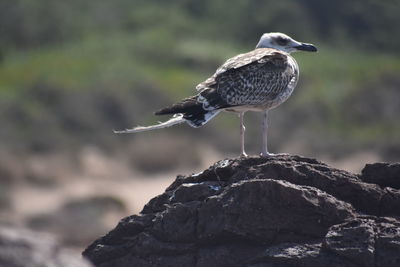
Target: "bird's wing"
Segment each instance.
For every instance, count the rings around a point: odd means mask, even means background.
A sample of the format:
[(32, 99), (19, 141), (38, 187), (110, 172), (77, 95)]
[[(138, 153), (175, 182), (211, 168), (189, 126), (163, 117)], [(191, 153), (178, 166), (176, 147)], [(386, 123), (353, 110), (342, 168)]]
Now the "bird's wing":
[(277, 53), (280, 54), (284, 54), (276, 49), (266, 48), (259, 48), (246, 53), (240, 54), (227, 60), (223, 65), (221, 65), (211, 77), (196, 86), (196, 90), (201, 91), (212, 86), (216, 84), (216, 78), (229, 70), (238, 69), (245, 66), (258, 61), (263, 58), (269, 56), (273, 55)]
[[(297, 72), (294, 66), (288, 63), (288, 54), (274, 49), (264, 48), (260, 48), (245, 54), (242, 54), (230, 59), (218, 69), (212, 77), (200, 84), (197, 88), (201, 90), (199, 94), (205, 97), (203, 103), (212, 107), (223, 108), (236, 106), (257, 105), (264, 105), (270, 101), (274, 101), (288, 86), (296, 78)], [(208, 92), (217, 91), (218, 97), (211, 98), (207, 97)]]

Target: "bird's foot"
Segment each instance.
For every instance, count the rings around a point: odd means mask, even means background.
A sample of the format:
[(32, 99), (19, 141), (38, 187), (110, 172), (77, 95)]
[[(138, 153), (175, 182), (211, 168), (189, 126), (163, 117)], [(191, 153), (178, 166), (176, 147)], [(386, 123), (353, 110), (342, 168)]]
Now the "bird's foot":
[(272, 157), (276, 155), (276, 154), (268, 152), (261, 152), (260, 155), (260, 157)]
[(249, 156), (244, 152), (243, 151), (240, 155), (240, 158), (246, 158)]
[(261, 152), (260, 155), (260, 157), (268, 157), (283, 156), (287, 156), (290, 154), (286, 153), (278, 153), (274, 154), (276, 153), (265, 152)]

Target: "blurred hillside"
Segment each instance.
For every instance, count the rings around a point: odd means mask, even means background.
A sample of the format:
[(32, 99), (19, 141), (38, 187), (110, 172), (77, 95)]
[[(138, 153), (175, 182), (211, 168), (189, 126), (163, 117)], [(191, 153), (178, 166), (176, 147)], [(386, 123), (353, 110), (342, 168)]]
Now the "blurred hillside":
[[(133, 135), (114, 135), (113, 129), (149, 124), (166, 118), (155, 117), (152, 112), (195, 93), (195, 86), (209, 76), (229, 57), (253, 49), (262, 33), (276, 31), (287, 33), (297, 40), (315, 44), (320, 50), (315, 54), (295, 54), (301, 70), (300, 81), (292, 97), (271, 114), (270, 143), (272, 152), (284, 152), (332, 160), (339, 167), (356, 170), (368, 161), (398, 161), (400, 157), (400, 52), (400, 35), (395, 32), (395, 25), (400, 25), (400, 3), (396, 0), (323, 1), (319, 0), (280, 1), (174, 0), (167, 1), (123, 0), (106, 1), (0, 0), (0, 223), (18, 223), (34, 229), (55, 233), (61, 237), (63, 243), (73, 246), (83, 246), (112, 227), (118, 218), (138, 211), (149, 198), (163, 191), (177, 172), (188, 173), (203, 169), (219, 159), (239, 154), (239, 120), (234, 114), (222, 114), (200, 129), (193, 129), (185, 125), (148, 133)], [(260, 128), (260, 115), (248, 112), (246, 116), (246, 144), (249, 154), (259, 154)], [(92, 230), (83, 235), (76, 235), (77, 228)], [(94, 229), (90, 222), (94, 220), (99, 223)]]

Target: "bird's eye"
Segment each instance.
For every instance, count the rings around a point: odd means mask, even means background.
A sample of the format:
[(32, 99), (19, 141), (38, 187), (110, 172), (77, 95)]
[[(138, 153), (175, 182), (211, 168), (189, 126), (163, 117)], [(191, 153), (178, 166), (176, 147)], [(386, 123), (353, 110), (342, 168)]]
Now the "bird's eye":
[(289, 41), (289, 39), (282, 37), (277, 37), (276, 40), (277, 44), (283, 46), (287, 45)]

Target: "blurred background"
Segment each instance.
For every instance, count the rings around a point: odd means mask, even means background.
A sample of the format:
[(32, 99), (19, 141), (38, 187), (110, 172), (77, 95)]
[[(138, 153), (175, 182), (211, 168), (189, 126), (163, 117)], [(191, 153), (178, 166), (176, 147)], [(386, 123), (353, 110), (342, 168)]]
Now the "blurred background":
[[(227, 58), (253, 49), (262, 33), (274, 31), (285, 32), (297, 40), (315, 44), (319, 49), (318, 53), (294, 53), (301, 70), (300, 81), (292, 97), (285, 103), (270, 113), (270, 149), (274, 152), (284, 152), (318, 158), (338, 167), (357, 172), (368, 162), (400, 160), (400, 32), (400, 2), (396, 0), (339, 0), (335, 1), (305, 0), (294, 1), (218, 0), (191, 1), (187, 0), (120, 0), (108, 1), (0, 0), (0, 223), (25, 226), (35, 230), (53, 233), (67, 246), (81, 248), (113, 227), (121, 217), (137, 213), (150, 198), (162, 192), (178, 173), (188, 174), (202, 170), (217, 160), (239, 155), (239, 120), (234, 114), (222, 114), (203, 127), (196, 130), (184, 125), (153, 132), (133, 135), (114, 135), (111, 130), (158, 122), (167, 118), (154, 117), (152, 112), (195, 93), (195, 86), (212, 74)], [(248, 112), (246, 116), (247, 135), (246, 146), (250, 155), (258, 154), (260, 145), (260, 114)]]

